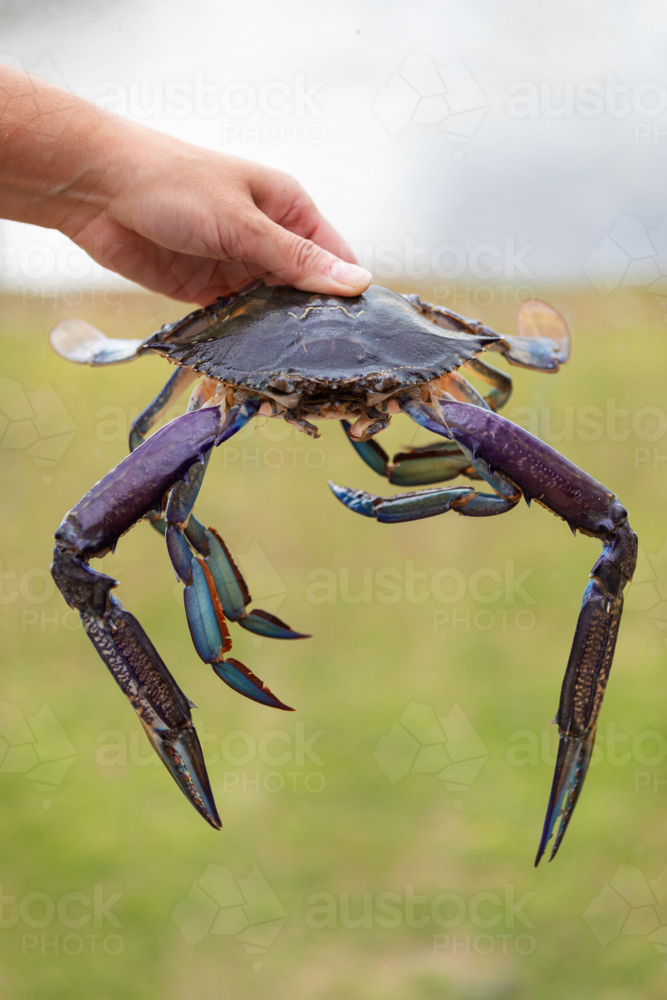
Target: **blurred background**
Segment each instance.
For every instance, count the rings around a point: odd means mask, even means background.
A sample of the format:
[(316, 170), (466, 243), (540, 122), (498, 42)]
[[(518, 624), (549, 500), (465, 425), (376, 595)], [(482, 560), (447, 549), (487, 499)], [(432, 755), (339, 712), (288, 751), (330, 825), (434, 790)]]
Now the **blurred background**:
[[(356, 458), (336, 425), (315, 442), (276, 422), (251, 426), (214, 457), (197, 507), (200, 520), (219, 529), (244, 568), (255, 602), (314, 638), (280, 645), (234, 630), (235, 653), (297, 712), (289, 716), (249, 703), (221, 685), (191, 647), (180, 594), (160, 538), (146, 525), (136, 526), (101, 567), (121, 581), (120, 599), (141, 621), (191, 700), (224, 828), (216, 835), (185, 802), (150, 748), (135, 717), (50, 580), (51, 535), (66, 510), (125, 455), (129, 425), (170, 374), (158, 357), (99, 372), (68, 365), (51, 354), (46, 335), (57, 319), (75, 314), (117, 337), (142, 337), (188, 310), (107, 273), (55, 231), (0, 222), (0, 493), (4, 524), (0, 576), (3, 675), (0, 697), (1, 876), (0, 995), (15, 998), (317, 998), (323, 1000), (601, 997), (605, 1000), (663, 997), (667, 980), (667, 747), (665, 662), (667, 629), (667, 413), (662, 372), (667, 314), (667, 74), (664, 6), (650, 0), (633, 3), (420, 3), (174, 3), (5, 0), (0, 11), (0, 58), (150, 127), (288, 170), (299, 178), (377, 280), (512, 332), (519, 301), (544, 296), (564, 313), (573, 331), (573, 360), (555, 377), (514, 369), (515, 391), (505, 411), (618, 493), (640, 538), (640, 561), (627, 601), (593, 764), (569, 832), (554, 864), (532, 868), (556, 758), (555, 712), (583, 587), (600, 548), (538, 507), (475, 523), (455, 516), (391, 527), (356, 518), (331, 498), (325, 480), (375, 491), (383, 486)], [(400, 417), (383, 436), (388, 452), (429, 438)]]

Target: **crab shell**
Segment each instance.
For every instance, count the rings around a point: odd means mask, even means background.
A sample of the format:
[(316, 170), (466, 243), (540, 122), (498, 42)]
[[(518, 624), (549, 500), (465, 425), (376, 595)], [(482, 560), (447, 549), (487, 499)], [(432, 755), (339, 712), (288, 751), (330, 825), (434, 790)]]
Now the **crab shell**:
[(259, 288), (228, 300), (220, 300), (174, 324), (166, 326), (143, 342), (141, 350), (155, 351), (171, 361), (233, 388), (248, 390), (272, 401), (274, 415), (285, 415), (285, 409), (302, 425), (309, 418), (378, 417), (391, 396), (413, 386), (434, 382), (472, 359), (501, 338), (491, 330), (480, 325), (480, 332), (442, 329), (426, 318), (407, 298), (381, 286), (371, 286), (364, 294), (351, 298), (314, 294), (287, 287)]

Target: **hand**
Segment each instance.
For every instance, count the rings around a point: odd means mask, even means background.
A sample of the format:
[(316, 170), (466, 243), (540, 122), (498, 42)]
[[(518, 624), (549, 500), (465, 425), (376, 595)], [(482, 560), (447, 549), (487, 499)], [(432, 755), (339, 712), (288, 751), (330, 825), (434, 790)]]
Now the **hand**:
[(360, 294), (370, 284), (371, 274), (357, 265), (349, 247), (321, 215), (303, 188), (288, 174), (233, 157), (205, 150), (166, 138), (141, 135), (133, 152), (132, 170), (113, 185), (117, 190), (102, 212), (68, 235), (100, 263), (144, 286), (177, 299), (205, 304), (247, 285), (252, 279), (261, 278), (268, 284), (287, 283), (304, 290), (346, 295)]
[(345, 295), (359, 295), (371, 282), (371, 273), (357, 266), (352, 251), (321, 215), (303, 188), (290, 175), (248, 161), (200, 148), (114, 116), (75, 96), (0, 65), (0, 123), (7, 138), (0, 160), (0, 215), (60, 229), (102, 265), (154, 291), (182, 300), (204, 305), (261, 277), (267, 284), (287, 283), (308, 291)]

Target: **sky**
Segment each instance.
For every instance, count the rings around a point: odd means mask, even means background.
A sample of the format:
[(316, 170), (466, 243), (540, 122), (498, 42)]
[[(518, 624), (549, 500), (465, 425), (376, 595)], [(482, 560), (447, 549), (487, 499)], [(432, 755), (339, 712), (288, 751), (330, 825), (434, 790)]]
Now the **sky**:
[[(384, 0), (262, 2), (258, 0), (128, 0), (6, 0), (0, 7), (0, 60), (45, 77), (145, 125), (205, 146), (284, 168), (299, 179), (378, 281), (402, 279), (408, 284), (430, 272), (442, 281), (545, 283), (562, 281), (591, 282), (601, 290), (622, 282), (667, 289), (667, 187), (667, 8), (659, 0), (560, 2), (471, 0), (401, 3)], [(1, 222), (0, 287), (78, 280), (105, 282), (114, 278), (66, 251), (67, 239), (52, 231)]]

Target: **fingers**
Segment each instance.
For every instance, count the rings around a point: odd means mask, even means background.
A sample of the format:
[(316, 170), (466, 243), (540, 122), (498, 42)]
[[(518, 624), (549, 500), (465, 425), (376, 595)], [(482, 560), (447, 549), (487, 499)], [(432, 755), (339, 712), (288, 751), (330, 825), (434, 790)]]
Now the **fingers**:
[[(70, 236), (97, 260), (133, 281), (178, 299), (207, 303), (219, 295), (231, 294), (259, 277), (267, 284), (286, 283), (305, 291), (348, 296), (361, 294), (371, 283), (371, 273), (357, 265), (353, 252), (333, 227), (323, 218), (310, 197), (291, 176), (230, 157), (188, 157), (187, 187), (183, 182), (183, 169), (176, 156), (175, 177), (165, 186), (128, 185), (112, 212), (105, 212)], [(159, 156), (157, 174), (164, 168)], [(225, 183), (220, 191), (221, 175)]]
[[(239, 234), (245, 259), (258, 263), (268, 272), (283, 282), (305, 291), (348, 296), (361, 294), (370, 284), (372, 276), (367, 270), (326, 250), (311, 240), (290, 231), (275, 223), (262, 213), (258, 212), (252, 215), (245, 234)], [(343, 244), (344, 250), (350, 250)]]

